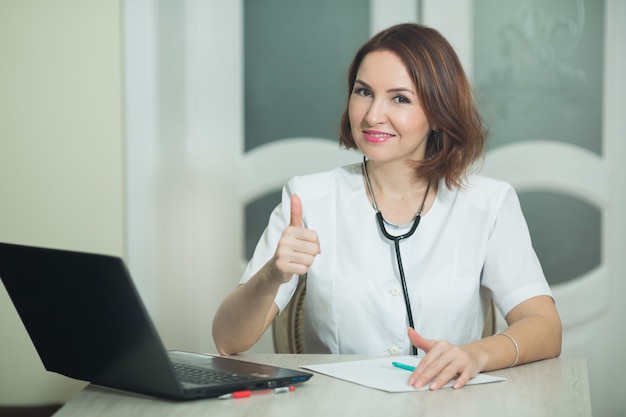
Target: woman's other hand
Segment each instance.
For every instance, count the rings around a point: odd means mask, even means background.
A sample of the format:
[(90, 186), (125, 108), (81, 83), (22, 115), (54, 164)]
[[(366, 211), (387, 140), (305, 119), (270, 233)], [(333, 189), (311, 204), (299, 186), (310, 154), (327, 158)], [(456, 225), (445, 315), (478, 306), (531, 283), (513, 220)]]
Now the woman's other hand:
[(434, 390), (438, 390), (452, 380), (456, 378), (453, 385), (455, 389), (463, 387), (467, 381), (477, 375), (481, 370), (479, 359), (462, 347), (450, 343), (446, 341), (441, 341), (426, 339), (421, 336), (413, 329), (409, 327), (408, 334), (412, 344), (426, 353), (412, 374), (409, 379), (408, 384), (417, 388), (422, 388), (429, 384), (429, 389)]

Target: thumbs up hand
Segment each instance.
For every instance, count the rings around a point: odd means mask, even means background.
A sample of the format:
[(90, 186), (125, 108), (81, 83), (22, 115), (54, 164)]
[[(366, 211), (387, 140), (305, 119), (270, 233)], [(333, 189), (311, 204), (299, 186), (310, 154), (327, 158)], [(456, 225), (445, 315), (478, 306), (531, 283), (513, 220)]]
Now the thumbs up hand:
[(321, 253), (317, 232), (304, 228), (302, 220), (302, 204), (300, 198), (294, 194), (291, 198), (291, 218), (289, 226), (285, 229), (278, 243), (276, 252), (272, 260), (274, 276), (278, 278), (281, 282), (288, 282), (294, 274), (301, 275), (305, 274), (313, 263), (315, 256)]

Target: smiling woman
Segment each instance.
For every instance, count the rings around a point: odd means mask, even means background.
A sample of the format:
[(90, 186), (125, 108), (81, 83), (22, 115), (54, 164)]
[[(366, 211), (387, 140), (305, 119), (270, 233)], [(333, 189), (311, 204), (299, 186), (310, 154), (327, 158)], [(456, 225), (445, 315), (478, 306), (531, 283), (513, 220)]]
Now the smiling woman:
[[(561, 325), (549, 288), (533, 250), (517, 197), (510, 184), (471, 174), (472, 163), (482, 155), (486, 133), (459, 60), (448, 42), (434, 29), (415, 24), (398, 24), (377, 34), (359, 49), (349, 68), (347, 105), (341, 123), (341, 143), (364, 154), (364, 162), (291, 179), (283, 188), (281, 204), (276, 207), (237, 288), (223, 300), (213, 320), (213, 338), (221, 354), (233, 354), (249, 349), (265, 332), (279, 312), (287, 306), (299, 282), (306, 274), (307, 296), (304, 323), (304, 352), (387, 355), (406, 354), (415, 348), (423, 358), (407, 382), (419, 389), (432, 379), (431, 389), (438, 389), (458, 374), (454, 387), (459, 388), (479, 372), (557, 356), (561, 347)], [(509, 326), (504, 333), (481, 339), (484, 323), (482, 289), (491, 294)]]
[[(384, 77), (398, 84), (379, 87), (389, 102), (415, 109), (414, 113), (408, 114), (404, 111), (394, 113), (400, 117), (411, 118), (411, 134), (429, 134), (424, 149), (416, 160), (420, 161), (416, 168), (417, 176), (431, 181), (445, 176), (447, 186), (460, 186), (469, 166), (481, 157), (485, 143), (484, 125), (473, 101), (471, 88), (454, 50), (448, 42), (434, 33), (425, 32), (412, 34), (416, 38), (410, 42), (420, 43), (424, 49), (437, 50), (441, 55), (436, 66), (432, 60), (425, 59), (419, 49), (407, 47), (407, 35), (398, 33), (392, 35), (376, 37), (358, 51), (348, 73), (348, 86), (351, 105), (350, 110), (356, 112), (364, 107), (355, 105), (354, 95), (372, 97), (373, 93), (371, 87), (366, 89), (368, 80), (362, 77)], [(363, 124), (351, 119), (351, 113), (345, 112), (341, 122), (341, 144), (348, 149), (358, 148), (355, 132)], [(366, 122), (376, 122), (375, 117), (380, 117), (379, 108), (372, 106)], [(376, 67), (367, 61), (377, 60)], [(406, 94), (401, 95), (399, 89)]]

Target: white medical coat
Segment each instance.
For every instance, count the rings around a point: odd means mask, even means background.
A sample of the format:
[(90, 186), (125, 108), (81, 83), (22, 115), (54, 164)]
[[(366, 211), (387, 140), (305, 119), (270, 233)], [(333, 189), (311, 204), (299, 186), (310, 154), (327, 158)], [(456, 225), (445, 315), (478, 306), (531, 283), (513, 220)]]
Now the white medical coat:
[[(369, 354), (378, 355), (410, 354), (411, 345), (407, 335), (408, 322), (393, 243), (381, 234), (365, 190), (360, 163), (325, 172), (292, 178), (283, 188), (282, 201), (274, 211), (241, 280), (245, 283), (274, 255), (279, 237), (290, 222), (290, 195), (297, 194), (302, 199), (304, 225), (318, 232), (321, 250), (308, 272), (305, 317), (305, 352), (312, 353)], [(490, 291), (500, 312), (505, 315), (516, 305), (533, 296), (552, 295), (532, 246), (527, 226), (514, 189), (507, 183), (479, 176), (469, 176), (466, 188), (449, 190), (441, 180), (433, 206), (422, 218), (415, 234), (399, 243), (416, 330), (425, 338), (446, 340), (455, 344), (462, 344), (481, 338), (484, 322), (480, 293), (481, 286)], [(291, 298), (299, 278), (295, 277), (279, 289), (275, 302), (282, 311)], [(403, 231), (387, 226), (395, 236)]]

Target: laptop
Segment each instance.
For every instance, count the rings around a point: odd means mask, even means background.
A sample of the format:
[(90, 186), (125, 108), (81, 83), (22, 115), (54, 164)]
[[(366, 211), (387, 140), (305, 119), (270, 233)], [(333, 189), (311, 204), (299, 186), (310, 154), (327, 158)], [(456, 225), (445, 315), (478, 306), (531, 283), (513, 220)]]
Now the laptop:
[(79, 252), (0, 243), (0, 277), (46, 369), (73, 378), (90, 382), (97, 385), (157, 397), (179, 400), (215, 397), (241, 390), (255, 390), (289, 386), (307, 381), (313, 374), (306, 372), (223, 357), (180, 351), (166, 351), (162, 342), (141, 300), (123, 260), (117, 257)]

